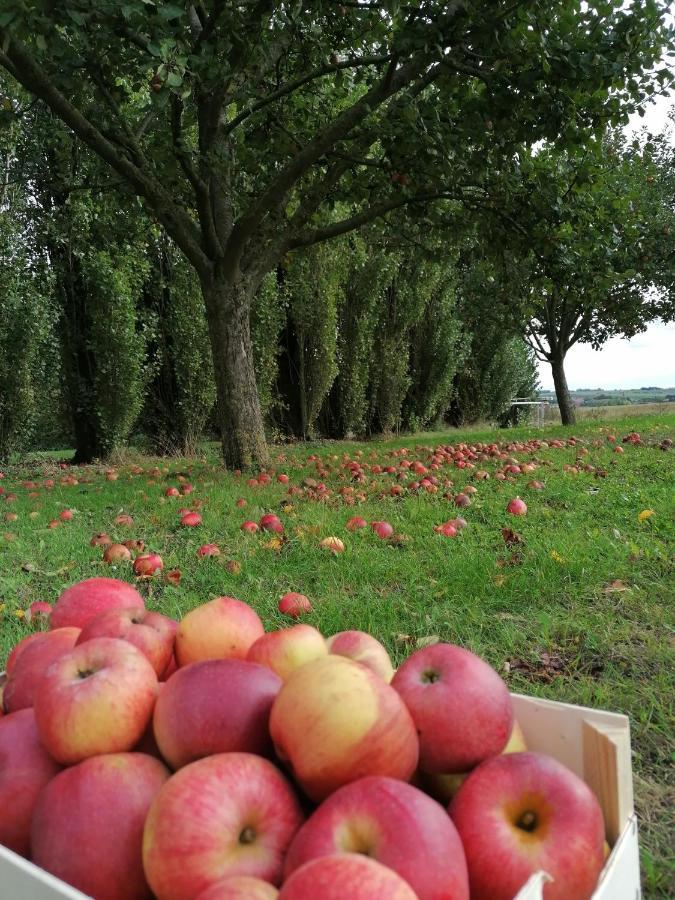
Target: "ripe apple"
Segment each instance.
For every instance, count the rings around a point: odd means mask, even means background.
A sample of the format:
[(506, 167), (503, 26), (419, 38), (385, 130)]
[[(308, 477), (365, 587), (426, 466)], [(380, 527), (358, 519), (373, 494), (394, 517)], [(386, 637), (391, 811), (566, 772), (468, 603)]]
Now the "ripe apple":
[(40, 737), (49, 753), (58, 761), (66, 765), (78, 762), (93, 755), (131, 750), (140, 739), (151, 717), (157, 693), (157, 675), (143, 653), (127, 641), (102, 637), (87, 641), (55, 661), (45, 673), (36, 693), (34, 707)]
[(335, 536), (330, 536), (322, 539), (319, 543), (320, 547), (331, 552), (335, 555), (337, 555), (345, 551), (345, 544), (341, 539)]
[(189, 663), (203, 660), (228, 658), (245, 659), (250, 647), (265, 631), (258, 614), (247, 604), (232, 597), (219, 597), (195, 608), (186, 615), (180, 623), (176, 634), (175, 651), (178, 665), (183, 666)]
[(27, 635), (18, 642), (11, 650), (8, 655), (5, 666), (6, 675), (10, 676), (19, 656), (27, 646), (41, 639), (43, 632), (36, 632)]
[(386, 539), (392, 536), (394, 532), (393, 526), (389, 523), (385, 521), (375, 521), (371, 523), (371, 528), (376, 535), (382, 539)]
[(52, 779), (40, 795), (34, 814), (31, 833), (33, 861), (39, 866), (97, 900), (147, 900), (149, 891), (142, 865), (142, 837), (145, 820), (151, 804), (170, 774), (165, 766), (156, 758), (140, 753), (119, 753), (95, 756), (65, 770)]
[(339, 789), (323, 802), (296, 834), (286, 858), (284, 872), (286, 878), (311, 859), (337, 853), (359, 853), (376, 860), (399, 874), (413, 889), (419, 900), (469, 900), (469, 886), (466, 862), (459, 835), (443, 807), (416, 787), (391, 778), (372, 776), (357, 780)]
[(121, 609), (99, 614), (83, 628), (77, 640), (78, 646), (93, 638), (104, 637), (117, 638), (128, 641), (142, 651), (152, 665), (157, 675), (161, 676), (169, 664), (173, 650), (175, 634), (178, 626), (176, 621), (159, 613), (145, 610)]
[(150, 553), (137, 556), (133, 563), (133, 573), (138, 577), (150, 577), (160, 571), (164, 568), (164, 564), (160, 555), (155, 553)]
[(217, 545), (212, 543), (201, 545), (197, 552), (198, 557), (203, 558), (205, 557), (218, 556), (220, 555), (220, 550)]
[(366, 520), (361, 517), (355, 517), (350, 518), (346, 524), (346, 528), (351, 531), (359, 530), (367, 527), (368, 524)]
[(328, 650), (332, 654), (347, 657), (368, 667), (388, 683), (393, 679), (394, 670), (388, 652), (378, 640), (366, 632), (355, 630), (349, 630), (338, 633), (327, 639)]
[(282, 596), (279, 601), (278, 608), (280, 612), (293, 618), (298, 618), (304, 613), (312, 612), (312, 608), (311, 603), (306, 596), (296, 592), (289, 592)]
[(251, 876), (234, 876), (215, 883), (208, 888), (198, 894), (195, 900), (275, 900), (280, 892), (268, 882)]
[(261, 517), (259, 525), (262, 530), (275, 532), (276, 533), (283, 533), (284, 529), (283, 525), (279, 518), (274, 514), (266, 514)]
[(103, 554), (103, 561), (108, 564), (110, 564), (121, 561), (127, 561), (131, 559), (131, 550), (123, 544), (114, 543), (106, 547)]
[(9, 713), (33, 706), (40, 685), (45, 672), (53, 662), (71, 651), (74, 647), (80, 633), (80, 628), (60, 628), (50, 632), (38, 633), (35, 640), (25, 645), (13, 664), (4, 689), (3, 698), (4, 710)]
[(240, 527), (240, 529), (248, 533), (256, 533), (259, 529), (259, 525), (255, 522), (250, 520), (246, 520)]
[(59, 597), (54, 607), (50, 620), (50, 627), (53, 629), (70, 626), (81, 628), (92, 618), (99, 613), (110, 609), (131, 608), (142, 611), (145, 607), (143, 599), (137, 590), (131, 585), (121, 580), (101, 577), (83, 580), (67, 588)]
[(453, 800), (449, 811), (462, 839), (467, 859), (472, 900), (511, 900), (533, 873), (545, 870), (555, 879), (544, 887), (545, 900), (587, 900), (592, 894), (604, 864), (604, 826), (602, 812), (594, 794), (584, 782), (557, 760), (540, 753), (526, 752), (498, 756), (486, 761), (471, 773)]
[(172, 768), (177, 769), (202, 757), (225, 752), (246, 752), (269, 756), (272, 748), (268, 725), (271, 707), (283, 681), (266, 666), (235, 659), (219, 659), (194, 663), (179, 669), (163, 687), (156, 702), (153, 718), (154, 733), (160, 752)]
[(418, 741), (413, 720), (397, 693), (368, 668), (342, 656), (330, 655), (309, 663), (296, 670), (284, 684), (272, 707), (270, 730), (279, 758), (289, 764), (297, 781), (312, 800), (320, 801), (341, 786), (366, 775), (383, 775), (408, 780), (415, 769), (418, 756)]
[(61, 767), (49, 755), (40, 741), (33, 709), (23, 709), (0, 718), (0, 808), (2, 812), (0, 819), (0, 844), (21, 855), (28, 856), (30, 851), (30, 826), (36, 801), (43, 787), (59, 772)]
[(248, 651), (247, 660), (266, 666), (276, 673), (282, 680), (286, 680), (295, 669), (313, 660), (327, 655), (328, 651), (326, 642), (318, 630), (306, 624), (299, 624), (292, 627), (267, 633), (257, 639)]
[(289, 783), (274, 765), (261, 757), (246, 753), (224, 753), (201, 759), (182, 768), (169, 779), (153, 802), (146, 822), (143, 843), (144, 868), (152, 891), (163, 900), (191, 900), (209, 887), (229, 876), (246, 874), (278, 885), (282, 872), (282, 861), (293, 837), (302, 822), (302, 815), (298, 801)]
[(507, 512), (513, 515), (520, 516), (526, 515), (527, 511), (527, 505), (520, 497), (516, 497), (509, 502), (507, 506)]
[(514, 714), (511, 700), (507, 687), (495, 670), (479, 657), (466, 649), (446, 643), (437, 643), (414, 652), (399, 668), (391, 683), (403, 699), (415, 722), (420, 741), (420, 770), (430, 773), (446, 773), (466, 772), (487, 758), (502, 752), (512, 731)]
[(199, 526), (202, 522), (202, 517), (199, 513), (195, 512), (188, 512), (181, 517), (180, 522), (181, 527), (194, 527)]
[(352, 853), (340, 853), (311, 860), (293, 873), (283, 885), (279, 895), (279, 900), (357, 900), (418, 900), (417, 896), (409, 885), (391, 869), (363, 855)]

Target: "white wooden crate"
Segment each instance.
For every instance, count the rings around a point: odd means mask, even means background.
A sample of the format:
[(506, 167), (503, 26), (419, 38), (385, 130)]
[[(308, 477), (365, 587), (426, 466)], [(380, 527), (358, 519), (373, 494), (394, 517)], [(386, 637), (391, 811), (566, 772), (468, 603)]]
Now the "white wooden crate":
[[(629, 721), (627, 716), (513, 694), (516, 715), (529, 748), (552, 755), (585, 780), (597, 795), (604, 812), (608, 841), (612, 849), (592, 900), (637, 900), (641, 897), (637, 827), (633, 803)], [(0, 845), (0, 900), (86, 900), (86, 896)], [(542, 884), (544, 875), (534, 876), (513, 900), (543, 900)]]

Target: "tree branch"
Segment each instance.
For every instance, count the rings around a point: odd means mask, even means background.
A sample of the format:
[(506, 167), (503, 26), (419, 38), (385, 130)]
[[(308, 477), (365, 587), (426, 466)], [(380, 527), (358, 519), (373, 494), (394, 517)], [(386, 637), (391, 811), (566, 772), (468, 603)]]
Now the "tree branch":
[(0, 29), (0, 37), (4, 42), (5, 51), (0, 51), (0, 64), (9, 71), (25, 88), (45, 102), (64, 123), (89, 147), (123, 177), (136, 193), (146, 199), (167, 231), (200, 273), (207, 274), (211, 265), (201, 246), (201, 237), (198, 227), (184, 209), (176, 205), (170, 195), (154, 177), (141, 169), (118, 150), (82, 112), (66, 99), (22, 44), (13, 39), (6, 31)]

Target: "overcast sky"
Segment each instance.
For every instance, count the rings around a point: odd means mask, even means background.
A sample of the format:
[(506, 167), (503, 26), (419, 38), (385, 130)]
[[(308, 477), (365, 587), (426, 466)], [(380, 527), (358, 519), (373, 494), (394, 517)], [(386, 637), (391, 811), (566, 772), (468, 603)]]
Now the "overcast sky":
[[(655, 322), (643, 333), (630, 340), (613, 338), (597, 352), (587, 345), (575, 345), (568, 353), (565, 365), (568, 383), (571, 389), (592, 388), (637, 388), (645, 386), (675, 387), (675, 324), (666, 325), (661, 322)], [(675, 102), (675, 98), (659, 98), (648, 108), (644, 119), (636, 116), (627, 130), (630, 136), (645, 127), (655, 134), (664, 130), (668, 123), (668, 112)], [(553, 389), (550, 364), (539, 362), (539, 375), (542, 388)]]

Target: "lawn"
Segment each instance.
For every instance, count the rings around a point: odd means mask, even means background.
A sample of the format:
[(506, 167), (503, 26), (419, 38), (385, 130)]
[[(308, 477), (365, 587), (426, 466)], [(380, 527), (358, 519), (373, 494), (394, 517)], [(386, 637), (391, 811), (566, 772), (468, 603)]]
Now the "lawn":
[[(675, 587), (672, 570), (674, 451), (661, 451), (659, 441), (675, 434), (675, 415), (667, 413), (606, 423), (582, 423), (574, 432), (580, 441), (574, 446), (521, 449), (510, 446), (529, 439), (566, 440), (570, 433), (557, 428), (434, 433), (370, 443), (326, 443), (275, 448), (272, 483), (254, 486), (218, 466), (216, 446), (206, 447), (203, 458), (158, 460), (131, 454), (117, 462), (115, 482), (106, 480), (104, 467), (64, 469), (48, 454), (6, 469), (0, 487), (17, 498), (0, 504), (0, 669), (11, 646), (32, 627), (23, 614), (33, 600), (54, 602), (65, 585), (97, 574), (134, 580), (129, 564), (113, 569), (102, 562), (101, 548), (89, 546), (93, 533), (105, 531), (118, 540), (141, 539), (164, 559), (165, 571), (180, 570), (179, 584), (158, 576), (139, 583), (149, 606), (176, 617), (211, 597), (226, 594), (251, 602), (271, 629), (289, 623), (276, 611), (280, 595), (292, 589), (308, 595), (315, 609), (306, 619), (327, 635), (350, 627), (370, 631), (385, 643), (397, 662), (420, 642), (436, 638), (465, 645), (490, 660), (515, 691), (628, 713), (631, 718), (636, 796), (640, 818), (644, 888), (648, 896), (666, 896), (672, 883), (672, 811), (675, 806), (672, 778), (673, 614)], [(494, 476), (505, 460), (477, 461), (473, 471), (446, 461), (433, 474), (439, 481), (438, 493), (407, 489), (414, 476), (371, 472), (370, 466), (397, 466), (404, 460), (428, 462), (433, 447), (503, 441), (506, 454), (522, 463), (535, 461), (537, 471), (500, 482)], [(239, 525), (276, 511), (286, 527), (283, 541), (266, 533), (245, 534)], [(344, 527), (352, 515), (393, 524), (394, 539), (382, 541), (369, 529), (352, 533)], [(197, 504), (204, 520), (198, 528), (179, 528), (178, 508)], [(469, 524), (453, 539), (436, 533), (433, 526), (461, 514)], [(478, 488), (469, 507), (461, 511), (449, 498), (469, 483)], [(345, 541), (346, 552), (335, 556), (319, 547), (320, 539), (335, 534)], [(517, 518), (506, 513), (507, 502), (518, 494), (527, 501), (528, 515)], [(221, 557), (199, 559), (196, 548), (209, 541), (219, 545)], [(358, 484), (343, 464), (346, 458), (360, 460), (365, 480)], [(165, 489), (190, 482), (195, 489), (188, 497), (166, 498)], [(621, 437), (635, 428), (641, 433), (642, 445), (621, 444)], [(117, 527), (112, 522), (121, 511), (133, 515), (133, 527)], [(48, 527), (64, 508), (73, 510), (73, 520)], [(323, 481), (328, 489), (322, 500), (312, 484), (303, 480)], [(624, 450), (621, 455), (607, 439), (610, 428)], [(596, 471), (568, 471), (578, 459)], [(543, 491), (526, 487), (532, 478), (545, 482)], [(289, 475), (290, 486), (275, 481), (280, 471)], [(488, 481), (474, 478), (480, 468), (491, 474)], [(391, 496), (391, 486), (403, 484), (403, 495)], [(506, 544), (502, 528), (515, 531)], [(61, 483), (71, 475), (78, 483)]]

